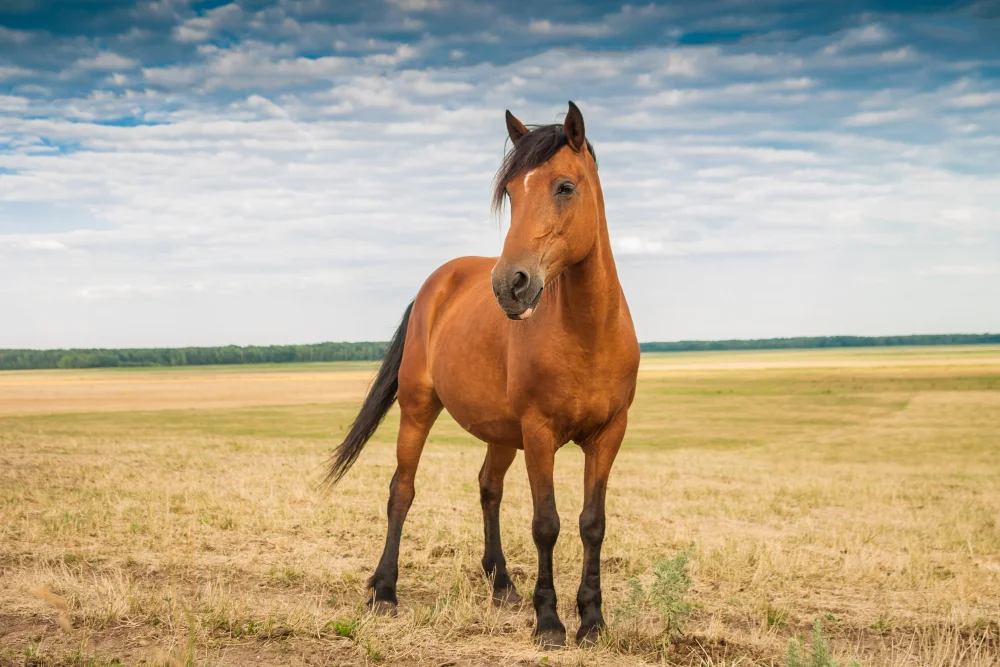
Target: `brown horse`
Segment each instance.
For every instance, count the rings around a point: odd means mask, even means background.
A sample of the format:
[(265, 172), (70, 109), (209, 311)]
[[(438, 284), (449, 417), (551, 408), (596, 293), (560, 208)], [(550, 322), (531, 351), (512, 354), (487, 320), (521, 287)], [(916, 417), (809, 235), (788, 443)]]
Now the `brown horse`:
[(387, 537), (382, 557), (368, 585), (372, 592), (371, 605), (381, 612), (395, 612), (399, 545), (404, 520), (414, 497), (414, 477), (427, 435), (444, 407), (465, 430), (488, 444), (479, 478), (485, 533), (483, 568), (492, 581), (495, 602), (520, 600), (507, 571), (500, 540), (499, 511), (505, 475), (519, 448), (524, 451), (534, 508), (532, 534), (538, 553), (538, 572), (533, 598), (536, 615), (535, 637), (546, 647), (565, 645), (565, 628), (557, 613), (552, 557), (560, 526), (552, 484), (555, 451), (572, 440), (585, 452), (584, 506), (578, 522), (584, 549), (582, 578), (577, 599), (581, 623), (576, 640), (582, 645), (594, 644), (604, 623), (601, 607), (600, 553), (605, 531), (605, 498), (608, 476), (626, 430), (627, 414), (635, 392), (640, 350), (613, 258), (593, 147), (585, 136), (584, 119), (572, 101), (563, 124), (527, 128), (507, 110), (507, 129), (513, 145), (496, 176), (493, 201), (495, 211), (510, 201), (511, 223), (500, 258), (462, 257), (443, 265), (429, 277), (402, 318), (376, 379), (348, 435), (331, 460), (327, 481), (332, 486), (347, 472), (398, 396), (401, 415), (397, 443), (397, 467), (389, 489)]

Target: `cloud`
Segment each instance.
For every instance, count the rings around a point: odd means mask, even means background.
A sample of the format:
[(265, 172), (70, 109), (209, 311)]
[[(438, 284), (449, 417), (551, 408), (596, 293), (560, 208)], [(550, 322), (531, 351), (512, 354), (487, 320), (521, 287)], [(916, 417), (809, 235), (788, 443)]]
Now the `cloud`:
[(0, 108), (3, 108), (9, 112), (12, 112), (28, 108), (30, 101), (28, 98), (19, 96), (5, 95), (0, 95)]
[(596, 37), (608, 34), (612, 31), (611, 27), (605, 24), (598, 23), (594, 24), (568, 23), (554, 23), (546, 19), (542, 20), (533, 20), (528, 23), (528, 31), (547, 35), (570, 36)]
[(619, 11), (602, 16), (599, 21), (588, 22), (584, 21), (568, 22), (545, 19), (533, 19), (528, 22), (527, 28), (530, 33), (555, 37), (576, 37), (595, 38), (623, 33), (638, 23), (655, 19), (669, 13), (669, 9), (651, 4), (639, 7), (626, 4)]
[(950, 105), (963, 108), (980, 108), (1000, 104), (1000, 91), (990, 92), (971, 93), (959, 96), (951, 100)]
[(443, 8), (446, 4), (441, 0), (388, 0), (388, 3), (397, 7), (405, 11), (421, 11), (438, 10)]
[(33, 73), (29, 70), (21, 67), (13, 66), (0, 66), (0, 81), (3, 81), (27, 77)]
[(180, 42), (188, 42), (195, 43), (207, 41), (222, 30), (239, 26), (244, 22), (245, 17), (243, 11), (237, 3), (231, 3), (207, 11), (202, 15), (190, 18), (174, 28), (173, 33), (174, 39)]
[(416, 47), (406, 44), (402, 44), (397, 47), (393, 53), (379, 53), (368, 56), (364, 59), (366, 63), (370, 63), (382, 67), (393, 67), (412, 59), (419, 53)]
[(927, 275), (938, 276), (946, 276), (967, 277), (990, 276), (1000, 274), (1000, 267), (988, 267), (973, 265), (936, 265), (922, 272)]
[(4, 26), (0, 26), (0, 44), (4, 43), (16, 45), (23, 45), (32, 40), (32, 34), (28, 31), (10, 29)]
[(874, 23), (848, 30), (841, 38), (827, 45), (822, 49), (822, 53), (829, 56), (833, 56), (862, 47), (882, 44), (890, 39), (892, 34), (880, 24)]
[(152, 86), (169, 90), (187, 89), (193, 86), (206, 93), (211, 91), (285, 88), (317, 81), (330, 80), (353, 61), (337, 56), (327, 56), (315, 58), (296, 56), (287, 49), (257, 42), (248, 42), (232, 48), (222, 49), (208, 44), (199, 49), (204, 61), (196, 64), (146, 68), (142, 70), (146, 81)]
[(879, 60), (888, 63), (901, 63), (911, 61), (918, 57), (916, 50), (909, 46), (882, 52), (879, 56)]
[(23, 247), (29, 250), (50, 251), (60, 251), (67, 250), (67, 246), (63, 243), (57, 240), (40, 238), (41, 239), (31, 239), (24, 241), (22, 247)]
[(844, 119), (844, 124), (848, 126), (871, 126), (895, 122), (909, 117), (913, 115), (913, 110), (907, 109), (892, 109), (890, 110), (863, 112), (852, 115)]
[(80, 70), (95, 70), (99, 71), (122, 70), (132, 69), (138, 66), (137, 61), (112, 52), (102, 52), (90, 57), (81, 58), (74, 63), (74, 68)]
[(613, 244), (616, 251), (622, 254), (628, 255), (633, 254), (659, 254), (663, 249), (663, 244), (659, 241), (646, 239), (636, 236), (625, 236), (615, 240)]

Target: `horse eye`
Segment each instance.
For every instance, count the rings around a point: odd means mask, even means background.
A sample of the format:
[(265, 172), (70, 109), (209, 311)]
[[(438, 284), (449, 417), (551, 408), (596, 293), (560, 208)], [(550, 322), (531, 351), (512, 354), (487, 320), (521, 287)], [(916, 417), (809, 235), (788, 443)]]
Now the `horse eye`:
[(575, 191), (575, 187), (573, 183), (569, 182), (562, 182), (557, 190), (557, 195), (570, 195)]

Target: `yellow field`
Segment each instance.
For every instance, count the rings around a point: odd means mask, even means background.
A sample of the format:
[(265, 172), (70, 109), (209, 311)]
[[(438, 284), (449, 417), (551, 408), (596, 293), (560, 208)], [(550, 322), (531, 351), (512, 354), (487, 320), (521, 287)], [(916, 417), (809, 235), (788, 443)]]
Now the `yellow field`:
[[(495, 609), (479, 567), (483, 535), (476, 477), (485, 449), (443, 416), (425, 448), (400, 559), (399, 616), (372, 618), (364, 609), (364, 584), (382, 550), (388, 482), (394, 467), (395, 412), (330, 499), (316, 492), (324, 461), (353, 417), (374, 364), (0, 373), (0, 665), (204, 664), (611, 665), (784, 665), (789, 637), (807, 635), (820, 618), (836, 662), (895, 667), (992, 666), (1000, 665), (1000, 347), (970, 347), (646, 355), (626, 441), (611, 478), (604, 560), (604, 601), (610, 627), (598, 649), (542, 652), (531, 644), (532, 609)], [(582, 455), (570, 444), (557, 457), (557, 497), (564, 527), (554, 554), (561, 615), (572, 635), (582, 550), (575, 526), (582, 502)], [(507, 561), (521, 593), (531, 593), (536, 557), (530, 534), (531, 505), (523, 466), (516, 462), (508, 478), (501, 516)], [(680, 634), (669, 636), (651, 591), (654, 560), (673, 557), (692, 544), (686, 600), (695, 606)], [(633, 577), (648, 594), (635, 595)]]

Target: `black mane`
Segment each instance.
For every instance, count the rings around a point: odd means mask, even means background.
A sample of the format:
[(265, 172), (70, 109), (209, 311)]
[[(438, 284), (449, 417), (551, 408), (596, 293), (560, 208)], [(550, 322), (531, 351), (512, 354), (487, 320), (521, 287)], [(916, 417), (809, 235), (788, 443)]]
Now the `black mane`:
[[(526, 135), (507, 152), (494, 180), (491, 208), (496, 215), (502, 210), (507, 195), (506, 184), (517, 175), (539, 167), (548, 161), (564, 146), (568, 144), (562, 124), (546, 125), (531, 126), (531, 131)], [(586, 141), (587, 147), (596, 164), (597, 158), (589, 139)]]

